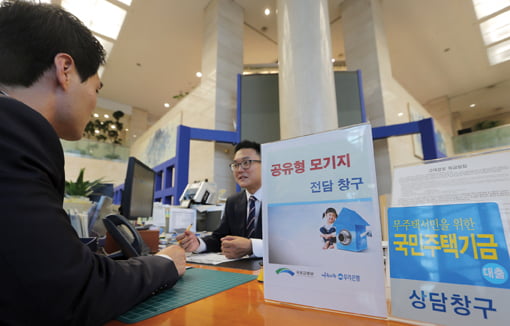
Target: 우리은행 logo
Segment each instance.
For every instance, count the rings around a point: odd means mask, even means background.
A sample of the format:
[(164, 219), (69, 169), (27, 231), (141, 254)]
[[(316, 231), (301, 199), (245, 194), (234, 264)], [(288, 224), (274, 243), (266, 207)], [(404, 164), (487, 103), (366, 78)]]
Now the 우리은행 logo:
[(296, 275), (295, 274), (293, 271), (287, 268), (280, 268), (276, 270), (276, 274), (279, 274), (286, 273), (292, 276)]

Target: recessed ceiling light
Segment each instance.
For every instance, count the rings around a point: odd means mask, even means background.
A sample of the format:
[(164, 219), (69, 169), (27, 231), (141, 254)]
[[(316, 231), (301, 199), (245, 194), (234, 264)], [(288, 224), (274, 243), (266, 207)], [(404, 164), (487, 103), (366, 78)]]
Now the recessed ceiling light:
[(397, 115), (399, 116), (397, 117), (402, 117), (403, 116), (403, 112), (399, 112)]
[(97, 118), (99, 117), (99, 114), (98, 113), (94, 113), (93, 116)]
[(333, 63), (336, 61), (335, 58), (332, 58), (331, 61)]
[(108, 114), (104, 114), (104, 118), (109, 118), (109, 115)]
[(476, 104), (472, 103), (474, 104), (470, 104), (469, 107), (472, 108), (476, 107)]
[(267, 7), (264, 11), (264, 13), (267, 17), (268, 16), (271, 14), (271, 10), (268, 8)]
[(170, 106), (170, 104), (168, 103), (164, 103), (164, 107), (167, 108), (171, 107)]
[(201, 78), (202, 77), (202, 73), (200, 72), (196, 72), (196, 77)]

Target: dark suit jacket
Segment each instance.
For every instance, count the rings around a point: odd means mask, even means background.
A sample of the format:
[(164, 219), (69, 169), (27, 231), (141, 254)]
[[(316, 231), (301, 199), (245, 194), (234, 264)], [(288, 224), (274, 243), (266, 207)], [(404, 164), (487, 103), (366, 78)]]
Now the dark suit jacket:
[(0, 120), (2, 124), (0, 131), (0, 229), (0, 325), (101, 325), (126, 311), (135, 304), (150, 296), (152, 292), (172, 285), (179, 279), (174, 263), (162, 257), (142, 257), (121, 261), (115, 261), (103, 256), (92, 253), (79, 239), (62, 207), (64, 188), (64, 156), (59, 139), (53, 128), (43, 116), (20, 102), (0, 96)]
[[(211, 235), (203, 239), (207, 246), (207, 251), (216, 252), (221, 251), (221, 243), (220, 239), (225, 236), (230, 235), (246, 237), (247, 200), (245, 190), (242, 191), (231, 196), (226, 201), (224, 213), (219, 226)], [(259, 213), (257, 225), (252, 238), (262, 239), (262, 222), (261, 213)]]

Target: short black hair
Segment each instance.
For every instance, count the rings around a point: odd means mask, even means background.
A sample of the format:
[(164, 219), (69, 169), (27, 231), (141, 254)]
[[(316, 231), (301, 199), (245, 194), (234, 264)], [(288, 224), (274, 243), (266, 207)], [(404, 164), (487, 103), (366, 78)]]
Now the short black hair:
[(261, 155), (261, 147), (259, 143), (252, 141), (246, 140), (242, 140), (240, 143), (236, 144), (234, 151), (234, 153), (242, 149), (254, 149), (260, 157)]
[(30, 3), (32, 2), (8, 0), (2, 3), (0, 7), (0, 85), (9, 86), (20, 86), (29, 87), (35, 83), (45, 72), (53, 67), (55, 56), (59, 53), (68, 53), (73, 59), (82, 82), (97, 73), (99, 67), (105, 63), (106, 52), (103, 47), (90, 31), (78, 18), (56, 5)]
[(325, 212), (323, 214), (323, 218), (329, 213), (334, 213), (337, 218), (338, 216), (338, 215), (335, 209), (331, 207), (327, 208)]

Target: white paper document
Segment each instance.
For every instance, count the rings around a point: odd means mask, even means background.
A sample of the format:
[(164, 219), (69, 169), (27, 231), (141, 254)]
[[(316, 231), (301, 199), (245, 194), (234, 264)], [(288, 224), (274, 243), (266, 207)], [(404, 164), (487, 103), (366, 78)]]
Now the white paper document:
[(187, 208), (171, 207), (170, 210), (169, 224), (169, 228), (168, 232), (172, 232), (181, 233), (185, 231), (190, 226), (191, 226), (189, 230), (196, 233), (196, 209)]
[(192, 263), (205, 264), (209, 264), (216, 265), (225, 262), (234, 261), (246, 258), (248, 258), (248, 256), (243, 257), (235, 259), (231, 259), (227, 258), (222, 254), (221, 253), (209, 252), (211, 253), (207, 253), (193, 254), (187, 257), (186, 261)]

